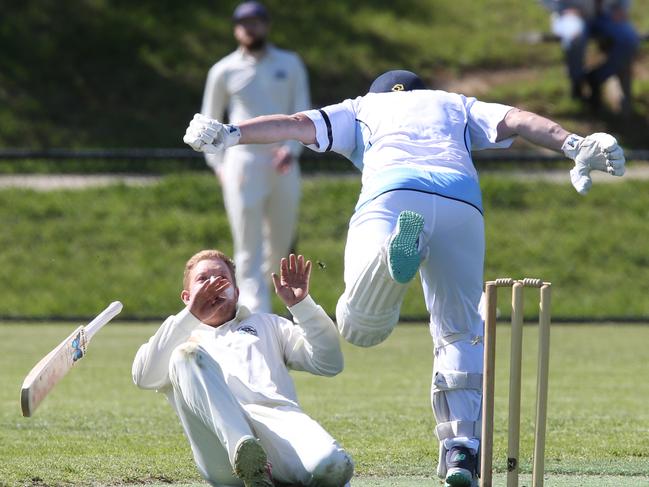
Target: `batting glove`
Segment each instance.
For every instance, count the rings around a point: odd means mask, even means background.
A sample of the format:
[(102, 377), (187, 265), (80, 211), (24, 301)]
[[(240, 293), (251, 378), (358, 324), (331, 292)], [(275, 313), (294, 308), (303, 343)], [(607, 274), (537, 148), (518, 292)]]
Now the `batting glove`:
[(625, 159), (623, 151), (613, 136), (605, 133), (595, 133), (584, 138), (571, 133), (563, 143), (562, 150), (565, 155), (575, 161), (575, 166), (570, 172), (571, 183), (580, 194), (585, 195), (593, 184), (589, 173), (593, 170), (602, 171), (614, 176), (622, 176), (625, 171)]
[(237, 144), (241, 136), (240, 128), (235, 125), (223, 124), (218, 121), (197, 113), (191, 121), (182, 140), (196, 151), (203, 152), (207, 154), (216, 154), (227, 148)]

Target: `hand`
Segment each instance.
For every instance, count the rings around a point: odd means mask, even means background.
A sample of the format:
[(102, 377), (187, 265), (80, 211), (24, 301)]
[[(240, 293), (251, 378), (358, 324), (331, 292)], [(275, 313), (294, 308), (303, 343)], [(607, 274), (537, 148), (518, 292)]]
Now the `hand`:
[(283, 146), (278, 148), (274, 150), (274, 155), (272, 160), (272, 164), (276, 171), (281, 174), (286, 174), (289, 170), (294, 161), (294, 158), (288, 147)]
[(280, 264), (280, 277), (275, 273), (271, 274), (276, 293), (286, 306), (290, 307), (302, 301), (308, 294), (311, 269), (311, 261), (305, 261), (302, 255), (296, 256), (292, 253), (288, 259), (282, 258)]
[(589, 173), (593, 170), (602, 171), (614, 176), (622, 176), (625, 171), (625, 159), (623, 151), (613, 136), (605, 133), (596, 133), (584, 138), (573, 135), (569, 136), (564, 143), (562, 149), (567, 156), (575, 160), (575, 166), (570, 172), (571, 181), (576, 190), (584, 196), (593, 184)]
[(187, 306), (190, 312), (203, 323), (211, 325), (219, 324), (222, 320), (222, 311), (229, 301), (227, 290), (232, 285), (229, 280), (219, 276), (205, 281), (195, 293), (191, 297)]
[(182, 140), (196, 151), (203, 152), (209, 154), (218, 153), (223, 150), (238, 143), (241, 136), (241, 133), (238, 127), (234, 125), (223, 124), (215, 120), (200, 114), (195, 114), (189, 125)]

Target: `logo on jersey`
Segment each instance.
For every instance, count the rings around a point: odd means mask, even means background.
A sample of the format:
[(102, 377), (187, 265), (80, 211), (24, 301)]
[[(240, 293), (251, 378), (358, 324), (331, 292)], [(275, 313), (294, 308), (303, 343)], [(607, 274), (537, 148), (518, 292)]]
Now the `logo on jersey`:
[(404, 91), (405, 89), (404, 85), (401, 83), (396, 83), (391, 89), (391, 91)]
[(249, 325), (244, 325), (237, 329), (237, 332), (244, 334), (250, 334), (255, 336), (259, 336), (257, 330), (253, 327)]
[(286, 71), (279, 69), (281, 70), (276, 71), (275, 74), (275, 78), (279, 80), (288, 78), (287, 77), (287, 75)]

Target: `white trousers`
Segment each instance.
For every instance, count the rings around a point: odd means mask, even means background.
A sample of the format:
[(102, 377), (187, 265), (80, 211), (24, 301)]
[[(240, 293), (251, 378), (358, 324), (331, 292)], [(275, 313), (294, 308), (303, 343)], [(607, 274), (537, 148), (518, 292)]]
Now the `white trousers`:
[(253, 312), (271, 312), (270, 273), (278, 268), (281, 257), (287, 256), (294, 240), (300, 196), (300, 172), (298, 162), (294, 163), (286, 174), (280, 174), (272, 167), (270, 159), (263, 159), (252, 155), (242, 156), (238, 152), (234, 158), (227, 153), (219, 170), (223, 190), (224, 202), (230, 225), (233, 239), (237, 282), (240, 292), (239, 303), (245, 306)]
[[(389, 278), (386, 255), (386, 244), (394, 231), (399, 213), (407, 209), (422, 214), (425, 222), (419, 241), (419, 251), (423, 259), (420, 270), (426, 308), (430, 316), (430, 332), (435, 344), (434, 381), (436, 374), (482, 374), (483, 345), (480, 338), (483, 334), (482, 320), (478, 308), (482, 292), (485, 244), (483, 218), (479, 211), (468, 204), (439, 196), (413, 191), (400, 190), (386, 193), (369, 203), (354, 215), (350, 223), (345, 252), (345, 291), (339, 300), (337, 308), (337, 324), (344, 338), (357, 345), (371, 346), (385, 339), (397, 323), (400, 308), (407, 285), (399, 284)], [(460, 421), (477, 424), (480, 417), (481, 393), (479, 389), (467, 388), (466, 384), (443, 392), (448, 411), (440, 417), (435, 407), (437, 422)], [(479, 442), (469, 434), (448, 438), (448, 443), (459, 442), (475, 449)]]
[(170, 400), (178, 415), (191, 446), (195, 461), (202, 476), (213, 486), (226, 487), (244, 485), (232, 474), (236, 448), (244, 438), (254, 437), (259, 439), (271, 463), (273, 479), (281, 482), (306, 486), (343, 487), (350, 479), (353, 473), (353, 465), (349, 456), (319, 424), (295, 406), (271, 406), (255, 404), (240, 404), (227, 385), (221, 367), (203, 347), (196, 343), (189, 342), (175, 349), (170, 364), (170, 376), (173, 388)]

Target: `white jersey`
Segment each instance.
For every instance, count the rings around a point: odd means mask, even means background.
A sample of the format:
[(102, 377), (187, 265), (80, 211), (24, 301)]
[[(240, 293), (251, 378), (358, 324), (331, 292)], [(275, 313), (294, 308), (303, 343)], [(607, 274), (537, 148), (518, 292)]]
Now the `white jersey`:
[(437, 90), (417, 90), (401, 92), (374, 93), (305, 113), (314, 123), (316, 130), (316, 144), (307, 147), (320, 152), (334, 151), (350, 159), (362, 172), (362, 189), (357, 209), (381, 194), (398, 189), (407, 189), (436, 194), (468, 203), (482, 212), (482, 203), (477, 173), (471, 157), (471, 151), (492, 148), (507, 148), (512, 144), (513, 138), (496, 142), (498, 125), (512, 107), (499, 104), (481, 102), (473, 98)]
[(240, 306), (234, 319), (216, 328), (203, 324), (186, 308), (177, 315), (169, 317), (152, 337), (138, 349), (132, 368), (132, 374), (135, 384), (144, 389), (155, 389), (166, 394), (174, 408), (176, 408), (169, 376), (169, 363), (173, 350), (187, 341), (197, 341), (221, 367), (226, 383), (240, 404), (259, 404), (267, 406), (298, 406), (294, 384), (288, 370), (303, 370), (318, 375), (333, 376), (343, 369), (343, 359), (336, 327), (321, 307), (308, 296), (290, 309), (296, 323), (273, 314), (250, 314), (246, 308)]
[[(204, 91), (201, 113), (211, 118), (222, 120), (227, 110), (229, 122), (235, 124), (247, 119), (262, 115), (279, 114), (291, 114), (311, 108), (307, 72), (298, 54), (269, 45), (261, 58), (254, 57), (240, 48), (217, 62), (209, 71)], [(227, 156), (247, 160), (258, 158), (270, 160), (272, 156), (272, 150), (282, 144), (254, 144), (250, 145), (239, 145), (228, 149)], [(206, 155), (207, 162), (214, 167), (222, 161), (223, 154)], [(295, 157), (299, 156), (303, 146), (296, 142), (288, 142), (288, 146)]]

